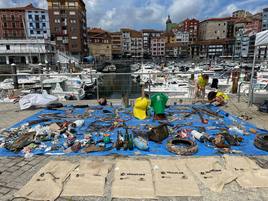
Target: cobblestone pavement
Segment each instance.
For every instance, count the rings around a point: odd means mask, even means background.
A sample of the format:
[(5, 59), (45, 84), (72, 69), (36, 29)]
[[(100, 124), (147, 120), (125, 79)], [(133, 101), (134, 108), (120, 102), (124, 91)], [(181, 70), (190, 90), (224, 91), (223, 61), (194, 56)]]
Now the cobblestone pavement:
[[(60, 156), (62, 157), (35, 156), (29, 159), (21, 158), (18, 157), (14, 158), (0, 157), (0, 201), (13, 200), (25, 200), (23, 199), (14, 199), (13, 197), (14, 193), (27, 183), (34, 174), (50, 160), (61, 159), (69, 160), (74, 162), (80, 160), (80, 156), (72, 157), (68, 157)], [(268, 189), (251, 189), (247, 190), (240, 188), (236, 182), (232, 182), (225, 187), (222, 193), (215, 193), (204, 187), (204, 185), (200, 183), (199, 184), (203, 197), (199, 198), (188, 197), (176, 198), (164, 198), (158, 199), (165, 201), (171, 200), (192, 201), (218, 201), (243, 201), (247, 200), (258, 201), (268, 201)], [(238, 116), (246, 114), (253, 118), (249, 121), (259, 126), (257, 127), (268, 129), (268, 114), (265, 114), (258, 112), (256, 107), (248, 108), (246, 103), (238, 103), (235, 99), (231, 99), (227, 107), (223, 108), (227, 111)], [(6, 128), (30, 116), (39, 111), (40, 110), (35, 110), (19, 111), (18, 105), (12, 104), (0, 104), (0, 128)], [(96, 200), (112, 200), (110, 193), (110, 187), (111, 187), (113, 171), (108, 174), (105, 190), (105, 196), (101, 198), (61, 198), (57, 199), (60, 201), (67, 200), (65, 201)], [(108, 160), (115, 161), (115, 157), (100, 157), (96, 158), (92, 157), (87, 157), (88, 159), (97, 160)], [(79, 101), (74, 104), (86, 104), (95, 103), (95, 101)], [(261, 157), (267, 159), (268, 161), (268, 157)], [(67, 102), (71, 104), (74, 102)]]

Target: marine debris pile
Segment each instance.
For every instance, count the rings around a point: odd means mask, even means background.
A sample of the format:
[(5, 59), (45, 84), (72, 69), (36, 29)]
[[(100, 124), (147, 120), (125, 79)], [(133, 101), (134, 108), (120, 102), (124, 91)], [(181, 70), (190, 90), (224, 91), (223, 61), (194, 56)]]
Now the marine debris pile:
[(146, 120), (139, 120), (134, 117), (132, 108), (126, 108), (119, 106), (111, 105), (107, 106), (69, 105), (55, 109), (44, 109), (31, 117), (7, 129), (1, 131), (0, 138), (0, 155), (5, 156), (21, 156), (30, 157), (36, 154), (60, 155), (64, 154), (68, 155), (77, 154), (106, 155), (116, 154), (121, 155), (195, 155), (200, 156), (226, 154), (226, 153), (250, 155), (266, 155), (268, 150), (268, 131), (256, 128), (257, 127), (214, 106), (201, 104), (191, 105), (176, 105), (168, 106), (165, 111), (167, 118), (166, 120), (155, 120), (151, 113)]

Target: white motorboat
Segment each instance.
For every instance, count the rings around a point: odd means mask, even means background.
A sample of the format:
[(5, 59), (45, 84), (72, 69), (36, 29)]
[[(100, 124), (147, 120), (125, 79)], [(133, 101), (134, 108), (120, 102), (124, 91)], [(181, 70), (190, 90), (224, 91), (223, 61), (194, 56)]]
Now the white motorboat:
[(166, 83), (156, 83), (146, 87), (144, 91), (148, 93), (154, 94), (157, 93), (163, 93), (167, 94), (170, 98), (174, 98), (185, 99), (190, 98), (191, 94), (190, 95), (189, 85), (187, 82), (183, 81), (178, 82), (174, 80)]
[(107, 65), (107, 67), (106, 65), (102, 71), (103, 72), (107, 73), (110, 72), (116, 72), (116, 66), (114, 65)]
[(134, 64), (130, 65), (131, 71), (132, 72), (138, 71), (141, 67), (141, 64), (139, 63)]
[[(26, 85), (33, 85), (39, 82), (40, 82), (40, 78), (36, 76), (32, 76), (31, 74), (27, 73), (19, 73), (17, 74), (18, 80), (18, 84), (22, 86), (23, 89)], [(0, 82), (0, 89), (14, 89), (13, 83), (13, 79), (12, 78), (8, 78), (4, 80), (5, 81)]]
[(80, 100), (84, 98), (85, 96), (85, 92), (83, 88), (83, 83), (81, 79), (76, 77), (70, 77), (65, 76), (61, 77), (57, 77), (49, 78), (43, 80), (42, 83), (43, 88), (48, 89), (48, 93), (56, 96), (63, 99), (66, 96), (73, 96), (78, 100)]
[(131, 75), (135, 80), (140, 79), (140, 81), (142, 84), (148, 82), (153, 75), (154, 74), (161, 74), (161, 71), (160, 71), (155, 68), (156, 66), (148, 64), (142, 64), (142, 65), (141, 69), (131, 74), (133, 75)]

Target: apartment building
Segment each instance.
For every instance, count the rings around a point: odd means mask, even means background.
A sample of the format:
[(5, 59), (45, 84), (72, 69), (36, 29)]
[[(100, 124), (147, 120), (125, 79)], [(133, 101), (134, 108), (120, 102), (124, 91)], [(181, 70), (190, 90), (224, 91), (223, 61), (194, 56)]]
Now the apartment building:
[(131, 40), (131, 44), (130, 48), (132, 57), (138, 58), (142, 58), (143, 56), (143, 37), (142, 33), (134, 30), (133, 29), (130, 33)]
[(57, 49), (63, 52), (70, 54), (75, 57), (80, 59), (88, 54), (87, 39), (87, 33), (86, 12), (85, 3), (81, 0), (48, 0), (48, 8), (49, 18), (51, 33), (51, 38), (56, 41)]
[(179, 31), (175, 33), (176, 38), (176, 42), (178, 43), (185, 44), (189, 44), (189, 35), (190, 37), (189, 32), (185, 32)]
[(232, 16), (235, 18), (245, 18), (253, 16), (252, 15), (249, 11), (243, 10), (238, 10), (234, 12), (233, 11)]
[(166, 36), (162, 35), (158, 37), (153, 37), (151, 40), (151, 48), (152, 56), (155, 57), (161, 57), (165, 56), (165, 37)]
[(112, 58), (117, 59), (117, 58), (121, 58), (122, 52), (122, 33), (120, 32), (113, 32), (109, 34), (111, 35), (111, 36), (112, 52)]
[(266, 9), (263, 9), (262, 20), (262, 29), (263, 31), (268, 30), (268, 8), (264, 8)]
[(213, 18), (202, 21), (199, 25), (199, 39), (202, 40), (216, 40), (223, 39), (227, 38), (227, 27), (228, 21), (232, 19), (233, 18), (227, 17), (229, 18)]
[(132, 31), (131, 29), (123, 28), (121, 29), (122, 39), (122, 54), (125, 56), (131, 56), (131, 39), (130, 32)]
[(28, 38), (42, 38), (49, 39), (50, 37), (50, 31), (49, 20), (48, 11), (44, 9), (36, 8), (31, 4), (25, 7), (25, 27), (27, 31), (27, 34)]
[(199, 22), (199, 21), (193, 18), (194, 19), (187, 19), (183, 21), (183, 30), (184, 32), (188, 32), (189, 34), (189, 41), (192, 42), (197, 41), (198, 39)]
[(21, 39), (26, 38), (25, 23), (25, 9), (22, 7), (17, 7), (13, 8), (1, 8), (0, 11), (0, 39), (8, 39), (6, 38), (15, 39)]
[(141, 31), (143, 35), (143, 52), (145, 57), (147, 56), (151, 56), (151, 39), (154, 37), (160, 37), (160, 36), (162, 32), (163, 31), (160, 31), (152, 29), (145, 29), (141, 30)]
[(88, 46), (90, 54), (95, 57), (96, 60), (111, 60), (112, 58), (112, 50), (111, 37), (110, 33), (106, 31), (99, 28), (93, 28), (87, 30), (88, 38)]

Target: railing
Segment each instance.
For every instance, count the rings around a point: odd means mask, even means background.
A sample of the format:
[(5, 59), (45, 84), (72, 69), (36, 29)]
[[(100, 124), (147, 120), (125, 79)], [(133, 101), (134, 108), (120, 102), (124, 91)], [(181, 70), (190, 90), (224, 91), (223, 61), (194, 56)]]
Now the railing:
[[(150, 95), (159, 92), (167, 93), (172, 101), (188, 101), (194, 99), (194, 84), (186, 77), (184, 83), (178, 82), (183, 79), (178, 76), (190, 76), (190, 74), (181, 72), (179, 73), (90, 73), (80, 73), (40, 74), (0, 74), (0, 81), (3, 81), (3, 78), (12, 78), (14, 83), (17, 78), (19, 87), (24, 93), (27, 90), (31, 90), (31, 92), (37, 91), (41, 92), (45, 90), (52, 92), (55, 88), (56, 83), (50, 84), (55, 86), (48, 87), (49, 84), (45, 84), (44, 80), (55, 78), (65, 77), (65, 81), (57, 81), (60, 83), (67, 82), (66, 80), (70, 81), (69, 86), (65, 87), (62, 85), (63, 90), (62, 94), (67, 91), (72, 92), (77, 92), (81, 89), (76, 86), (71, 84), (71, 81), (77, 82), (82, 81), (81, 87), (84, 91), (88, 92), (87, 96), (82, 98), (90, 99), (94, 99), (102, 97), (106, 97), (109, 99), (120, 99), (125, 96), (129, 99), (135, 99), (141, 96), (144, 92)], [(184, 86), (179, 87), (175, 87), (176, 84), (164, 83), (172, 80), (171, 79)], [(156, 88), (155, 80), (161, 76), (165, 76), (159, 80), (158, 85), (162, 85), (164, 86)], [(31, 78), (35, 77), (36, 82), (30, 79), (26, 80), (21, 79), (24, 77)], [(0, 87), (1, 89), (1, 82)]]

